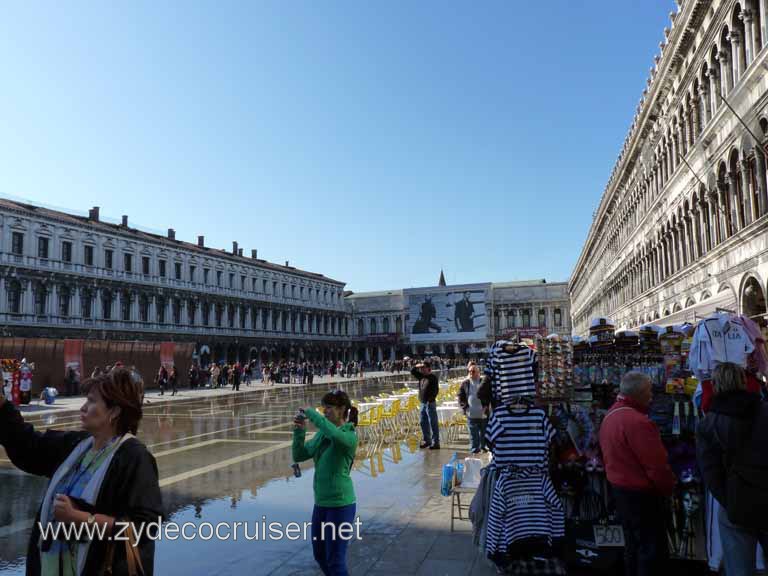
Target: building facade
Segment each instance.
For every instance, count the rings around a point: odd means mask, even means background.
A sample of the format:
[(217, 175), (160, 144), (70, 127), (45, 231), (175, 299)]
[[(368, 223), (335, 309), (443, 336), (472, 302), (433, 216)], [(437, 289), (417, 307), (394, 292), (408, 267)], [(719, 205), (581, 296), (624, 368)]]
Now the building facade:
[(352, 354), (353, 326), (343, 295), (344, 284), (321, 275), (259, 260), (255, 249), (248, 259), (234, 241), (231, 252), (207, 247), (201, 235), (196, 244), (179, 241), (171, 228), (166, 236), (152, 234), (130, 227), (126, 216), (119, 225), (100, 220), (98, 207), (91, 209), (87, 218), (7, 200), (0, 200), (0, 326), (5, 337), (175, 341), (193, 342), (201, 362), (288, 358), (318, 360), (343, 359)]
[[(498, 339), (516, 336), (531, 337), (556, 333), (567, 336), (571, 333), (570, 310), (567, 283), (550, 283), (540, 280), (504, 283), (490, 283), (358, 293), (350, 293), (346, 298), (356, 325), (358, 358), (368, 360), (385, 360), (401, 358), (406, 355), (421, 356), (432, 354), (448, 357), (459, 357), (481, 354)], [(420, 301), (422, 293), (437, 295), (447, 292), (458, 294), (483, 294), (483, 301), (475, 304), (476, 315), (482, 318), (478, 323), (478, 330), (465, 339), (462, 332), (435, 333), (428, 343), (412, 334), (416, 319), (414, 315), (415, 308), (408, 302), (412, 297)], [(451, 323), (452, 311), (447, 313), (447, 322)]]
[(575, 333), (586, 334), (592, 317), (609, 316), (620, 327), (636, 327), (647, 322), (664, 325), (696, 320), (718, 309), (733, 310), (761, 319), (766, 313), (765, 293), (768, 276), (768, 188), (766, 184), (766, 146), (768, 142), (768, 0), (678, 0), (678, 8), (671, 18), (624, 146), (603, 194), (569, 285)]

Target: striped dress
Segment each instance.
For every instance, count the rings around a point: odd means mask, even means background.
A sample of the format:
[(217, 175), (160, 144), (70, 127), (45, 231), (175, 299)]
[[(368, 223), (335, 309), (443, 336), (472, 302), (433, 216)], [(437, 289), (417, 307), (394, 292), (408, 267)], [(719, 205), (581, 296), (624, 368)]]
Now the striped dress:
[(526, 346), (517, 346), (515, 351), (507, 352), (504, 348), (515, 345), (508, 341), (500, 340), (492, 347), (484, 373), (491, 378), (491, 388), (493, 399), (497, 404), (506, 404), (511, 403), (513, 399), (522, 395), (531, 396), (535, 395), (536, 391), (534, 375), (534, 365), (536, 361), (536, 352)]
[(556, 433), (543, 409), (532, 407), (526, 410), (498, 409), (493, 412), (487, 427), (486, 436), (494, 455), (494, 466), (500, 469), (499, 477), (492, 495), (489, 510), (486, 545), (486, 552), (489, 556), (506, 552), (511, 545), (520, 540), (528, 538), (544, 537), (550, 541), (564, 536), (564, 508), (556, 492), (548, 471), (549, 446)]

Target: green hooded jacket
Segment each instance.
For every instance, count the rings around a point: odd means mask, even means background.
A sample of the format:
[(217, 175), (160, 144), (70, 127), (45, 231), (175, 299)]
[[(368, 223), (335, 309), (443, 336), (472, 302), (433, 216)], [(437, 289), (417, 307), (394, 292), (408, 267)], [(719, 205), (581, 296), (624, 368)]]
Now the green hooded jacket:
[(357, 502), (350, 473), (357, 446), (357, 437), (354, 424), (346, 423), (339, 427), (335, 426), (329, 420), (312, 408), (308, 408), (305, 412), (307, 417), (317, 427), (318, 432), (310, 441), (305, 443), (306, 429), (294, 429), (292, 451), (294, 462), (302, 462), (313, 458), (315, 465), (313, 485), (316, 505), (326, 507), (343, 507)]

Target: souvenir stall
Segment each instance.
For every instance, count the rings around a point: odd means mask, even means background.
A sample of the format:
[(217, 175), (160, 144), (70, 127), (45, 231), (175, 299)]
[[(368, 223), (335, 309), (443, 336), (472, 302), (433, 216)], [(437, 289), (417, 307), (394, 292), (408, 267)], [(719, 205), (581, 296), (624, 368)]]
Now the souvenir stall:
[(2, 368), (3, 388), (3, 394), (7, 401), (13, 402), (17, 406), (23, 404), (29, 404), (31, 400), (32, 380), (34, 368), (34, 364), (29, 362), (25, 358), (20, 361), (16, 359), (0, 359), (0, 367)]
[[(649, 417), (657, 424), (669, 454), (671, 467), (680, 481), (673, 498), (667, 533), (671, 555), (678, 560), (702, 562), (706, 558), (703, 489), (696, 469), (695, 432), (700, 413), (692, 400), (698, 384), (690, 369), (708, 369), (693, 362), (689, 368), (688, 357), (700, 352), (702, 345), (694, 335), (695, 326), (687, 325), (665, 328), (644, 325), (639, 331), (617, 331), (610, 319), (594, 319), (588, 340), (549, 337), (537, 340), (535, 351), (519, 342), (500, 341), (492, 346), (485, 372), (490, 379), (494, 410), (488, 424), (487, 438), (494, 454), (491, 465), (485, 469), (481, 486), (473, 503), (476, 543), (500, 571), (525, 573), (518, 565), (535, 559), (566, 560), (571, 571), (611, 573), (620, 570), (624, 535), (614, 514), (597, 438), (603, 416), (615, 401), (623, 375), (630, 371), (644, 371), (652, 380), (654, 395)], [(559, 573), (557, 566), (550, 565), (551, 573)], [(533, 452), (536, 461), (526, 459)], [(699, 388), (699, 397), (707, 394)]]

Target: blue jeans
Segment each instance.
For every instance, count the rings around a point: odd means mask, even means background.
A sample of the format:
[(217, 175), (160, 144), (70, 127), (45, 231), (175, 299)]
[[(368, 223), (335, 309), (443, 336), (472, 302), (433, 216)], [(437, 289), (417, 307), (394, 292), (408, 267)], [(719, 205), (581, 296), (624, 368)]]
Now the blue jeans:
[(436, 402), (431, 402), (427, 403), (422, 403), (420, 417), (420, 423), (423, 435), (424, 443), (431, 445), (435, 444), (439, 445), (439, 426), (436, 407)]
[(485, 433), (487, 422), (487, 418), (468, 418), (467, 420), (470, 437), (470, 451), (478, 451), (486, 446), (485, 437)]
[[(339, 507), (323, 507), (315, 505), (313, 512), (311, 529), (312, 537), (313, 555), (321, 570), (325, 576), (348, 576), (349, 574), (346, 564), (346, 556), (349, 540), (339, 538), (339, 525), (346, 523), (353, 525), (355, 518), (356, 504)], [(354, 534), (347, 526), (341, 532), (342, 537)], [(323, 528), (323, 523), (327, 525)]]
[(723, 564), (725, 576), (752, 576), (756, 571), (756, 555), (758, 541), (766, 555), (768, 548), (768, 532), (749, 529), (735, 525), (728, 519), (726, 508), (720, 508), (718, 520), (723, 551)]

